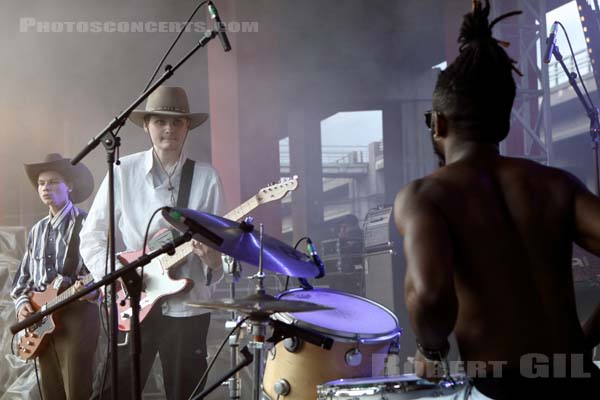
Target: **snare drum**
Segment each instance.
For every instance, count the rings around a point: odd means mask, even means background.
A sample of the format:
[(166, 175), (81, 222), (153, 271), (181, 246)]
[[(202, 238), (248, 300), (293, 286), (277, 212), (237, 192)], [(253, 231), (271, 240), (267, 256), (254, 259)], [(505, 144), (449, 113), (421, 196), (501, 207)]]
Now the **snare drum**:
[(280, 342), (268, 353), (263, 380), (263, 390), (271, 399), (300, 399), (304, 400), (316, 398), (316, 386), (334, 379), (382, 375), (385, 362), (391, 343), (399, 337), (401, 331), (396, 317), (390, 310), (375, 302), (359, 296), (328, 289), (294, 289), (280, 294), (276, 297), (285, 300), (301, 300), (332, 307), (335, 309), (300, 313), (283, 313), (273, 315), (277, 320), (330, 337), (335, 341), (331, 350), (325, 350), (312, 344), (286, 340)]
[(452, 380), (448, 380), (437, 383), (422, 379), (413, 374), (391, 377), (381, 377), (350, 379), (341, 379), (325, 383), (317, 386), (318, 400), (332, 400), (341, 399), (364, 400), (398, 400), (417, 399), (425, 397), (439, 397), (452, 395), (463, 389), (466, 382), (464, 378), (458, 377)]

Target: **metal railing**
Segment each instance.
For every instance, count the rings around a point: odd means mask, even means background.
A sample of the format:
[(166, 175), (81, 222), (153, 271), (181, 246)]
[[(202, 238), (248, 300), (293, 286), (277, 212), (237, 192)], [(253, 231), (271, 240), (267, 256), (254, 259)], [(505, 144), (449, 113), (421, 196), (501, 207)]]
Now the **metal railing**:
[[(333, 164), (351, 164), (364, 163), (368, 162), (368, 146), (334, 145), (322, 146), (322, 161), (324, 165)], [(280, 166), (285, 167), (289, 167), (290, 163), (289, 148), (286, 146), (280, 146)]]
[[(568, 82), (568, 76), (565, 74), (560, 65), (554, 58), (553, 60), (549, 65), (549, 77), (550, 89)], [(594, 73), (593, 72), (592, 65), (586, 49), (580, 51), (575, 53), (575, 60), (576, 60), (583, 78)], [(575, 65), (573, 58), (570, 54), (568, 56), (564, 56), (563, 59), (566, 65), (571, 72), (576, 72)]]

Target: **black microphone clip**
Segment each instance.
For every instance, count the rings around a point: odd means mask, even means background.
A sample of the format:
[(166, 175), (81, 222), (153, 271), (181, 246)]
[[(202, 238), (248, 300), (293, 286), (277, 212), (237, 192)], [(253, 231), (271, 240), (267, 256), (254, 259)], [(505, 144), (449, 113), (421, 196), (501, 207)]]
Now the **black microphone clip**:
[(313, 262), (319, 269), (319, 274), (314, 278), (318, 279), (321, 278), (326, 275), (325, 274), (325, 270), (324, 265), (318, 254), (315, 246), (310, 238), (306, 238), (307, 244), (307, 249), (310, 255)]
[(555, 21), (552, 26), (551, 30), (546, 42), (547, 46), (545, 51), (544, 56), (543, 62), (546, 64), (550, 63), (551, 58), (555, 48), (559, 22)]

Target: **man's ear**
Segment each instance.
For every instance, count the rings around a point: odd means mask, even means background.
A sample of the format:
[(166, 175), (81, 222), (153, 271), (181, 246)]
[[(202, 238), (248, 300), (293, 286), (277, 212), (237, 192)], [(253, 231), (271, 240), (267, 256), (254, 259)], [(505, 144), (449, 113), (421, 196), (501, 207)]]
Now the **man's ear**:
[(436, 112), (432, 114), (432, 119), (433, 133), (435, 138), (444, 138), (447, 136), (448, 128), (448, 121), (446, 117), (440, 113)]

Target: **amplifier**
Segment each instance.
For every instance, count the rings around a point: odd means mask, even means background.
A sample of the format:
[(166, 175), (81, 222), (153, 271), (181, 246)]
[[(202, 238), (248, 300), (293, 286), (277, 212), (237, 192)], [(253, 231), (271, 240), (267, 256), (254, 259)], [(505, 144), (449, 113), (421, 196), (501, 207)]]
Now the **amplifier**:
[(392, 219), (393, 211), (392, 207), (374, 209), (368, 212), (365, 218), (364, 225), (364, 246), (366, 252), (376, 252), (393, 247), (393, 240), (390, 230), (394, 228)]

